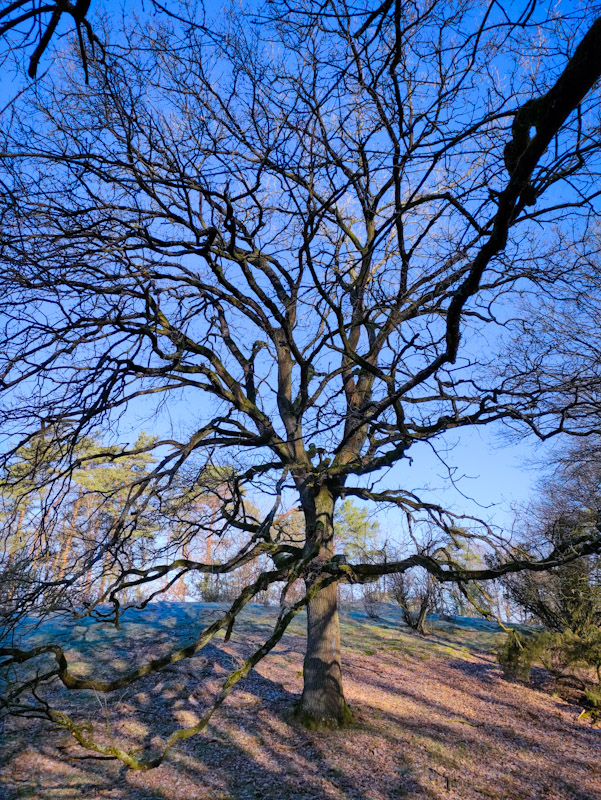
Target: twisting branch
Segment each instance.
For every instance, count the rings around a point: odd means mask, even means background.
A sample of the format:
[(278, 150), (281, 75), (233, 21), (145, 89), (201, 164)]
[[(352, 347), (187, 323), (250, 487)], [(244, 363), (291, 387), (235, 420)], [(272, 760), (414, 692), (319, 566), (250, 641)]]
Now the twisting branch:
[[(95, 741), (92, 722), (77, 723), (68, 714), (51, 708), (49, 704), (42, 701), (41, 716), (44, 716), (57, 727), (69, 731), (83, 748), (119, 760), (131, 769), (145, 771), (158, 767), (169, 752), (178, 742), (199, 734), (205, 729), (212, 717), (239, 681), (247, 676), (252, 669), (267, 655), (280, 640), (292, 620), (310, 601), (318, 592), (335, 581), (335, 577), (327, 576), (314, 582), (301, 599), (291, 606), (283, 608), (277, 620), (271, 636), (245, 660), (243, 664), (224, 681), (220, 692), (209, 708), (194, 726), (181, 728), (172, 732), (158, 755), (148, 760), (140, 759), (131, 753), (113, 745), (104, 745)], [(128, 684), (119, 679), (112, 682), (91, 681), (86, 687), (71, 676), (67, 678), (67, 671), (59, 665), (64, 659), (64, 655), (57, 656), (58, 647), (52, 650), (59, 661), (58, 676), (69, 689), (92, 688), (98, 691), (109, 692)], [(209, 640), (204, 636), (195, 645), (193, 650), (186, 648), (173, 654), (168, 661), (163, 660), (162, 666), (193, 655)], [(138, 672), (138, 677), (158, 670), (157, 659), (151, 668), (147, 668), (145, 672)], [(0, 656), (5, 651), (0, 648)], [(55, 673), (49, 673), (44, 677), (48, 677)], [(20, 653), (15, 659), (22, 658)]]

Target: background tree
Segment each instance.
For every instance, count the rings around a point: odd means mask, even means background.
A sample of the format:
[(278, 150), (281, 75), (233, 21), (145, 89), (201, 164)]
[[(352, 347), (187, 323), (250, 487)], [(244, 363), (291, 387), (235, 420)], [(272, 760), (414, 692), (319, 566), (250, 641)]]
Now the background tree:
[[(506, 677), (528, 682), (533, 664), (539, 662), (557, 679), (559, 687), (564, 683), (581, 691), (580, 699), (585, 708), (581, 716), (595, 722), (601, 717), (601, 557), (596, 553), (538, 575), (525, 573), (503, 577), (502, 583), (509, 599), (524, 621), (543, 626), (543, 631), (538, 630), (525, 636), (514, 629), (498, 650), (498, 658)], [(538, 497), (530, 506), (521, 510), (517, 522), (520, 550), (529, 558), (534, 559), (563, 543), (580, 539), (596, 526), (601, 506), (601, 466), (599, 442), (596, 436), (564, 448), (554, 459), (553, 469), (540, 484)]]
[(367, 508), (359, 506), (348, 498), (340, 504), (335, 513), (334, 525), (338, 551), (346, 555), (353, 560), (366, 560), (370, 557), (376, 557), (381, 551), (379, 540), (379, 524), (377, 520), (371, 519)]
[[(489, 614), (491, 600), (482, 586), (473, 581), (461, 581), (450, 585), (443, 590), (443, 597), (441, 601), (450, 613), (461, 616), (468, 615)], [(484, 552), (479, 541), (473, 540), (468, 531), (457, 529), (452, 531), (445, 549), (449, 564), (458, 570), (473, 571), (485, 565)]]
[[(96, 437), (88, 436), (78, 440), (72, 456), (74, 469), (66, 475), (59, 467), (63, 455), (56, 448), (56, 434), (45, 428), (42, 434), (17, 451), (7, 463), (0, 493), (4, 516), (6, 550), (1, 580), (6, 599), (0, 618), (6, 636), (30, 610), (33, 599), (48, 612), (80, 609), (83, 602), (87, 605), (106, 602), (105, 590), (113, 574), (121, 569), (116, 564), (144, 564), (152, 553), (160, 552), (161, 543), (148, 544), (156, 532), (156, 512), (142, 514), (132, 537), (122, 540), (119, 551), (106, 549), (105, 544), (129, 488), (143, 477), (153, 460), (148, 451), (153, 439), (143, 434), (138, 437), (132, 453), (120, 458), (117, 446), (103, 446)], [(73, 585), (72, 579), (84, 563), (87, 569)]]
[(392, 575), (392, 595), (400, 607), (404, 622), (413, 630), (423, 636), (427, 633), (425, 622), (428, 612), (432, 612), (440, 600), (440, 590), (433, 577), (428, 573), (423, 573), (415, 571), (404, 572)]
[[(271, 636), (225, 683), (214, 704), (194, 728), (175, 730), (160, 753), (149, 760), (97, 742), (90, 730), (36, 698), (28, 709), (71, 731), (82, 745), (139, 769), (157, 765), (177, 740), (201, 731), (232, 688), (278, 641), (294, 614), (307, 607), (307, 644), (300, 715), (308, 723), (339, 724), (349, 717), (342, 686), (336, 583), (363, 582), (420, 566), (442, 582), (465, 584), (521, 570), (541, 571), (600, 549), (598, 524), (535, 560), (510, 553), (490, 529), (398, 485), (390, 467), (461, 428), (507, 421), (544, 439), (559, 431), (586, 433), (600, 388), (595, 370), (561, 371), (553, 358), (504, 358), (504, 348), (518, 331), (517, 299), (527, 296), (545, 312), (595, 285), (594, 224), (599, 183), (598, 80), (601, 70), (601, 23), (585, 11), (561, 17), (543, 7), (525, 24), (493, 3), (480, 9), (460, 3), (395, 4), (375, 15), (334, 2), (327, 9), (272, 3), (257, 22), (231, 14), (217, 33), (172, 18), (120, 39), (120, 57), (90, 64), (89, 87), (74, 81), (69, 56), (21, 114), (15, 114), (2, 132), (2, 299), (5, 312), (0, 360), (7, 464), (46, 424), (61, 455), (50, 486), (80, 467), (75, 443), (102, 422), (106, 427), (160, 410), (161, 402), (183, 409), (179, 426), (158, 428), (152, 470), (128, 484), (100, 548), (91, 547), (62, 586), (75, 590), (106, 554), (118, 568), (102, 595), (119, 611), (123, 594), (146, 586), (150, 596), (165, 590), (165, 576), (227, 574), (269, 554), (272, 562), (192, 644), (111, 681), (73, 676), (60, 647), (0, 650), (9, 668), (50, 654), (57, 666), (44, 675), (76, 690), (113, 691), (199, 650), (220, 630), (231, 636), (236, 615), (247, 602), (276, 583), (283, 584), (281, 610)], [(237, 552), (217, 564), (181, 557), (131, 567), (118, 556), (154, 503), (160, 510), (184, 475), (200, 495), (203, 470), (226, 462), (234, 471), (219, 504), (220, 530), (246, 534)], [(335, 505), (348, 498), (396, 507), (413, 528), (412, 550), (396, 561), (348, 564), (335, 550)], [(469, 567), (455, 559), (449, 543), (478, 538), (498, 554), (490, 567)], [(292, 495), (304, 515), (304, 538), (299, 545), (284, 541), (274, 521)], [(306, 591), (297, 602), (287, 602), (287, 588), (302, 579)], [(204, 528), (202, 523), (188, 525), (182, 545)], [(18, 687), (8, 706), (23, 711)], [(123, 446), (118, 457), (130, 458), (137, 448)], [(40, 611), (41, 588), (29, 610)]]
[[(334, 526), (335, 549), (349, 559), (356, 562), (375, 563), (385, 559), (386, 543), (379, 541), (380, 526), (378, 522), (370, 517), (369, 509), (360, 506), (348, 499), (341, 502), (335, 512)], [(363, 602), (365, 610), (368, 616), (376, 618), (378, 614), (378, 605), (383, 595), (379, 580), (363, 584)]]
[[(587, 535), (588, 531), (596, 526), (601, 506), (601, 448), (596, 437), (567, 448), (557, 456), (553, 472), (540, 486), (540, 493), (537, 500), (519, 513), (519, 528), (521, 547), (533, 559), (561, 544)], [(601, 626), (601, 556), (594, 554), (538, 575), (526, 573), (507, 576), (503, 580), (506, 591), (517, 608), (526, 613), (528, 618), (555, 632), (570, 631), (580, 636)]]

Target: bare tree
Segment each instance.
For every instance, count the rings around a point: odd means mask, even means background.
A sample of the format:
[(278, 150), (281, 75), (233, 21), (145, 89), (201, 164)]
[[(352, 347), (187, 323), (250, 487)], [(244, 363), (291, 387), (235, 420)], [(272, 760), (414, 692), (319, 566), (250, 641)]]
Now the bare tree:
[(427, 571), (424, 576), (416, 574), (415, 571), (392, 574), (392, 594), (400, 608), (404, 622), (413, 630), (423, 636), (427, 634), (425, 625), (428, 612), (432, 612), (436, 604), (439, 588), (432, 576)]
[[(221, 31), (207, 36), (204, 26), (167, 19), (121, 41), (121, 55), (90, 65), (89, 87), (72, 80), (70, 60), (2, 132), (2, 301), (6, 316), (0, 350), (6, 463), (42, 429), (51, 431), (61, 457), (48, 486), (55, 487), (83, 463), (75, 444), (85, 432), (177, 403), (183, 414), (179, 428), (144, 447), (157, 458), (152, 470), (131, 483), (110, 531), (69, 573), (46, 587), (75, 587), (109, 552), (120, 569), (100, 596), (119, 613), (123, 592), (139, 586), (160, 593), (166, 576), (229, 573), (267, 554), (271, 563), (192, 644), (112, 680), (75, 677), (60, 646), (0, 649), (6, 668), (49, 656), (56, 664), (35, 681), (35, 696), (25, 703), (29, 680), (14, 688), (5, 704), (12, 712), (41, 716), (70, 731), (82, 745), (140, 770), (158, 765), (177, 740), (200, 732), (234, 686), (276, 644), (294, 615), (307, 608), (307, 643), (300, 717), (309, 722), (340, 725), (349, 716), (342, 685), (336, 583), (368, 581), (419, 566), (444, 584), (491, 579), (519, 570), (541, 571), (600, 549), (599, 523), (536, 559), (503, 551), (491, 567), (468, 568), (454, 557), (458, 541), (477, 538), (498, 551), (502, 544), (486, 526), (419, 497), (410, 487), (397, 488), (391, 466), (454, 430), (506, 421), (545, 440), (559, 431), (584, 433), (597, 406), (600, 385), (594, 371), (570, 374), (541, 359), (526, 364), (503, 355), (519, 327), (517, 299), (555, 308), (588, 286), (597, 266), (591, 257), (592, 223), (598, 205), (600, 153), (596, 84), (601, 72), (601, 22), (585, 14), (560, 17), (544, 10), (512, 20), (497, 3), (385, 3), (376, 15), (335, 1), (317, 10), (308, 2), (298, 7), (272, 3), (256, 20), (230, 14)], [(59, 679), (67, 688), (112, 692), (198, 651), (220, 630), (231, 636), (237, 614), (256, 594), (283, 583), (280, 613), (271, 636), (225, 683), (214, 703), (196, 727), (175, 731), (158, 754), (148, 760), (97, 740), (89, 728), (40, 700), (44, 682)], [(207, 465), (231, 466), (227, 492), (215, 491), (223, 531), (235, 529), (246, 536), (237, 553), (218, 564), (181, 557), (128, 564), (118, 557), (152, 498), (159, 506), (186, 474), (192, 496)], [(394, 562), (348, 563), (334, 548), (334, 507), (346, 497), (396, 507), (411, 527), (415, 548)], [(302, 544), (285, 542), (275, 522), (292, 492), (306, 523)], [(287, 603), (287, 588), (301, 578), (306, 588), (300, 599)], [(181, 541), (202, 531), (190, 512)], [(41, 610), (32, 596), (16, 612)]]
[[(75, 30), (80, 61), (87, 82), (89, 77), (88, 66), (90, 56), (94, 58), (102, 54), (105, 46), (96, 33), (96, 27), (91, 19), (90, 9), (92, 0), (32, 0), (13, 0), (6, 3), (0, 11), (0, 42), (4, 41), (10, 50), (24, 49), (31, 52), (28, 65), (28, 74), (30, 78), (36, 78), (41, 60), (55, 41), (61, 38), (64, 31), (63, 23), (68, 20)], [(168, 1), (163, 3), (158, 0), (149, 0), (148, 5), (155, 11), (183, 21), (178, 15), (176, 4)]]
[(34, 47), (29, 60), (28, 74), (32, 78), (36, 77), (40, 60), (58, 31), (61, 18), (69, 17), (74, 25), (78, 38), (81, 60), (87, 77), (88, 56), (87, 56), (85, 38), (92, 47), (99, 42), (87, 17), (90, 8), (91, 0), (54, 0), (46, 3), (35, 0), (15, 0), (6, 4), (0, 11), (0, 38), (7, 37), (9, 33), (15, 33), (18, 41), (17, 47)]

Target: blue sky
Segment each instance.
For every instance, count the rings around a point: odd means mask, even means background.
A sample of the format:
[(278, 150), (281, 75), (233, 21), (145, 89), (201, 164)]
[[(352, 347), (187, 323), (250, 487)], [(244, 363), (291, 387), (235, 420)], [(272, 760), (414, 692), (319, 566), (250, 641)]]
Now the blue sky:
[[(450, 483), (444, 465), (428, 445), (416, 446), (411, 451), (412, 460), (403, 462), (396, 466), (387, 481), (417, 492), (423, 488), (423, 497), (464, 512), (483, 517), (507, 528), (511, 523), (511, 506), (529, 498), (540, 471), (531, 464), (535, 459), (543, 460), (545, 452), (552, 452), (555, 445), (537, 446), (533, 440), (512, 441), (502, 435), (502, 426), (481, 428), (447, 434), (441, 442), (440, 452), (453, 472), (457, 485), (455, 490)], [(127, 416), (125, 422), (133, 429), (141, 427), (152, 432), (166, 431), (170, 423), (168, 416), (176, 421), (182, 411), (185, 418), (186, 402), (178, 401), (171, 405), (169, 415), (165, 414), (155, 422), (140, 420), (132, 414)], [(15, 73), (4, 65), (0, 83), (0, 108), (29, 82), (22, 71)], [(41, 72), (52, 63), (48, 54), (41, 64)], [(212, 2), (207, 5), (210, 12), (221, 3)], [(118, 7), (119, 3), (108, 0), (107, 7)]]

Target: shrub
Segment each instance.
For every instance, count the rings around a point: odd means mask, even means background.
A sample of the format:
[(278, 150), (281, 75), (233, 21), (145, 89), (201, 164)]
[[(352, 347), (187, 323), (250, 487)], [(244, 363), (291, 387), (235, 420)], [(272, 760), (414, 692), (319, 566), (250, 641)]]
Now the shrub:
[(557, 638), (561, 639), (562, 647), (567, 663), (572, 666), (579, 666), (595, 670), (598, 684), (601, 685), (601, 628), (589, 629), (584, 635), (576, 635), (568, 631)]
[(592, 723), (594, 725), (601, 722), (601, 685), (587, 687), (584, 692), (585, 700), (588, 707), (580, 714), (580, 719), (589, 719)]
[(535, 654), (529, 638), (526, 637), (517, 630), (512, 630), (497, 650), (497, 660), (501, 667), (504, 677), (510, 680), (526, 683), (529, 681), (531, 668), (533, 663)]
[[(532, 666), (538, 661), (557, 678), (577, 683), (583, 691), (581, 701), (586, 707), (580, 716), (581, 719), (588, 719), (594, 724), (601, 723), (601, 628), (596, 628), (579, 635), (569, 630), (560, 633), (544, 632), (526, 636), (515, 630), (511, 631), (497, 650), (497, 658), (505, 677), (510, 680), (528, 683)], [(576, 675), (565, 672), (569, 668), (583, 668), (589, 672), (588, 676)], [(590, 671), (594, 669), (598, 683), (591, 683)]]

